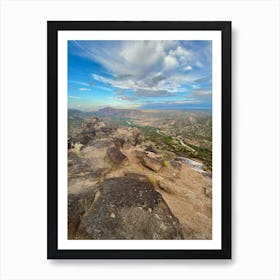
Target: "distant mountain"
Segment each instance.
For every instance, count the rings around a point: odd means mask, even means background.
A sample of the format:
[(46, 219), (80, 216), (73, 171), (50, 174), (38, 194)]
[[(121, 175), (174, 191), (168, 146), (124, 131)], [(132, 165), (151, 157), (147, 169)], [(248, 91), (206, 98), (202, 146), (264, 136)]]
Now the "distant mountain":
[(75, 109), (68, 109), (68, 118), (77, 118), (84, 119), (90, 117), (94, 115), (94, 113), (89, 112), (85, 112)]
[(87, 119), (91, 117), (95, 116), (94, 112), (85, 112), (75, 109), (68, 109), (68, 126), (70, 126), (81, 127), (86, 119)]
[(142, 114), (142, 112), (138, 110), (132, 109), (118, 109), (110, 107), (104, 107), (106, 108), (99, 109), (96, 113), (97, 116), (104, 116), (102, 117), (111, 116), (125, 116), (138, 115)]

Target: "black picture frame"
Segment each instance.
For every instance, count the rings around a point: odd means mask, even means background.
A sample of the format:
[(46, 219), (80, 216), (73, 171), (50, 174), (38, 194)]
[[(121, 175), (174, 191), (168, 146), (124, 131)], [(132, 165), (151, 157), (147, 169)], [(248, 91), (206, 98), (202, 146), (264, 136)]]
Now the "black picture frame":
[[(231, 21), (191, 21), (179, 22), (117, 21), (47, 21), (47, 80), (48, 78), (47, 87), (48, 97), (47, 101), (48, 111), (47, 123), (48, 147), (48, 162), (47, 166), (48, 170), (47, 211), (47, 258), (50, 259), (231, 259)], [(58, 142), (58, 31), (61, 30), (133, 30), (136, 32), (140, 30), (166, 30), (170, 31), (181, 30), (191, 30), (195, 31), (204, 30), (217, 30), (221, 31), (222, 37), (222, 63), (221, 67), (222, 71), (222, 121), (222, 148), (221, 146), (222, 156), (221, 162), (222, 170), (222, 215), (221, 219), (222, 223), (221, 227), (222, 245), (221, 250), (213, 250), (209, 249), (201, 250), (114, 250), (58, 250)]]

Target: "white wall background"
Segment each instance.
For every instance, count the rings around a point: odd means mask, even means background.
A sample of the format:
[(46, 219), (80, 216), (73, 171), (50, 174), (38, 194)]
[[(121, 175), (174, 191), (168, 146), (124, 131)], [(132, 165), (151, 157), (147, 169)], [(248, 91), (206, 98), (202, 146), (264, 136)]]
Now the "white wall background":
[[(0, 0), (1, 86), (0, 112), (1, 116), (1, 173), (0, 208), (1, 212), (0, 253), (0, 279), (163, 279), (280, 279), (279, 182), (279, 108), (279, 49), (279, 21), (280, 5), (279, 1), (182, 1), (79, 1), (8, 1)], [(95, 261), (91, 260), (51, 261), (46, 259), (46, 104), (46, 20), (232, 20), (233, 28), (233, 183), (233, 259), (229, 260), (137, 261)]]

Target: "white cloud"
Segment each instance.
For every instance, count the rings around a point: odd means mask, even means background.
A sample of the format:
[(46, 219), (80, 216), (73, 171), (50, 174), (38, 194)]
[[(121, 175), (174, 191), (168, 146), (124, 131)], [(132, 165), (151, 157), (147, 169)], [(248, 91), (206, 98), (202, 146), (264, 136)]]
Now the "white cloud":
[(70, 80), (67, 82), (77, 84), (79, 85), (86, 86), (86, 87), (90, 85), (89, 84), (84, 82)]
[(76, 99), (80, 99), (80, 97), (76, 96), (68, 96), (69, 98)]
[(185, 67), (184, 68), (185, 71), (189, 71), (192, 70), (192, 66), (189, 65)]
[(204, 66), (203, 65), (200, 61), (196, 61), (195, 63), (195, 67), (196, 66), (200, 68)]
[(189, 51), (180, 46), (178, 46), (175, 50), (171, 50), (170, 53), (170, 54), (174, 56), (182, 63), (186, 63), (190, 60), (191, 60), (192, 53)]
[[(133, 90), (137, 96), (153, 97), (160, 96), (172, 96), (176, 93), (183, 92), (186, 90), (182, 88), (181, 89), (181, 85), (187, 83), (196, 79), (196, 77), (188, 76), (184, 74), (175, 74), (167, 79), (165, 78), (159, 81), (157, 79), (154, 84), (150, 77), (139, 81), (135, 81), (131, 79), (128, 79), (123, 81), (107, 78), (96, 74), (92, 74), (92, 77), (96, 80), (102, 82), (118, 89), (117, 94), (122, 94), (126, 90)], [(154, 77), (156, 76), (151, 76)]]
[[(94, 80), (102, 83), (113, 88), (117, 91), (124, 91), (129, 90), (137, 96), (149, 96), (153, 97), (162, 95), (166, 96), (185, 91), (184, 87), (202, 76), (192, 70), (194, 66), (199, 67), (203, 66), (202, 62), (199, 60), (200, 56), (197, 49), (185, 45), (179, 41), (109, 41), (79, 42), (75, 43), (82, 51), (82, 55), (87, 57), (100, 64), (106, 69), (107, 73), (101, 74), (93, 73), (92, 76)], [(87, 91), (86, 87), (82, 87), (80, 91)], [(205, 52), (209, 53), (208, 48)], [(99, 87), (103, 85), (95, 85)]]
[(192, 87), (194, 89), (199, 89), (201, 87), (199, 85), (193, 84)]
[(211, 95), (212, 93), (212, 91), (208, 91), (199, 90), (195, 91), (195, 94), (200, 95)]
[(179, 66), (177, 59), (173, 56), (171, 55), (169, 55), (165, 57), (164, 60), (164, 68), (163, 70), (167, 71), (172, 70), (177, 67)]
[(120, 53), (124, 60), (124, 65), (126, 65), (128, 74), (133, 73), (134, 75), (141, 76), (147, 71), (154, 71), (160, 64), (165, 55), (164, 50), (164, 43), (160, 41), (129, 41), (124, 44), (123, 50)]
[(83, 91), (91, 91), (91, 89), (89, 88), (81, 88), (78, 90)]
[(206, 87), (206, 88), (197, 89), (193, 90), (190, 94), (186, 96), (186, 101), (190, 102), (191, 103), (201, 103), (205, 102), (207, 103), (211, 102), (212, 98), (212, 93), (211, 89), (210, 89)]

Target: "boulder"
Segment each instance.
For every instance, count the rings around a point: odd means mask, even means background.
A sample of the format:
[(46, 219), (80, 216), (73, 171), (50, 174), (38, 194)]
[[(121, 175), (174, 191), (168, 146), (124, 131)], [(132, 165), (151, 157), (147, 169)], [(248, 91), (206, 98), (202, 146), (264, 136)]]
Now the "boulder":
[(102, 138), (105, 136), (111, 136), (109, 135), (113, 132), (113, 128), (111, 127), (106, 123), (96, 118), (95, 118), (90, 122), (86, 123), (84, 126), (84, 128), (80, 134), (80, 136), (86, 135), (92, 139), (98, 138)]
[(72, 138), (72, 143), (80, 143), (84, 145), (85, 145), (90, 141), (94, 139), (95, 139), (96, 135), (96, 130), (95, 132), (94, 124), (92, 123), (87, 123), (84, 128), (81, 132), (81, 133)]
[(93, 123), (90, 123), (86, 124), (84, 129), (82, 130), (81, 134), (85, 134), (94, 135), (94, 136), (96, 135), (96, 131), (95, 126)]
[(97, 190), (93, 191), (87, 192), (86, 193), (72, 194), (68, 195), (68, 239), (76, 239), (76, 233), (81, 220), (81, 219), (85, 213), (86, 214), (88, 210), (93, 202), (94, 201)]
[(180, 169), (182, 165), (181, 164), (180, 162), (173, 160), (171, 160), (170, 163), (172, 167), (176, 169)]
[(75, 175), (79, 175), (79, 174), (83, 175), (84, 174), (92, 171), (92, 168), (91, 168), (87, 159), (80, 157), (76, 154), (75, 153), (70, 151), (69, 153), (68, 151), (68, 175), (70, 176)]
[(139, 150), (135, 150), (134, 152), (136, 157), (141, 160), (143, 159), (144, 156), (145, 158), (146, 153), (143, 151)]
[(118, 166), (128, 161), (128, 159), (125, 155), (121, 153), (119, 149), (115, 147), (112, 147), (107, 150), (107, 156), (110, 162), (112, 162), (114, 166)]
[[(98, 197), (95, 192), (89, 193), (87, 197), (82, 197), (87, 200), (84, 209), (78, 205), (80, 198), (74, 204), (70, 202), (70, 206), (69, 220), (71, 223), (71, 228), (77, 229), (76, 234), (74, 234), (75, 238), (82, 239), (183, 239), (183, 233), (179, 221), (172, 213), (160, 193), (156, 192), (152, 186), (147, 182), (143, 182), (132, 178), (120, 177), (105, 180), (98, 188)], [(80, 221), (72, 215), (72, 209), (76, 209), (77, 215), (83, 216)]]
[(115, 144), (111, 141), (106, 139), (98, 139), (96, 140), (90, 140), (92, 141), (88, 142), (88, 146), (91, 146), (91, 148), (98, 149), (107, 148), (112, 146)]
[(92, 164), (90, 160), (87, 158), (77, 156), (74, 152), (69, 152), (68, 155), (68, 194), (74, 194), (86, 192), (92, 189), (96, 186), (102, 176), (110, 170), (111, 166), (100, 163), (96, 164)]
[(150, 152), (157, 154), (157, 151), (151, 146), (150, 146), (146, 148), (145, 151)]
[(159, 172), (162, 167), (162, 162), (158, 160), (151, 158), (147, 156), (144, 156), (142, 160), (142, 164), (146, 167), (152, 170), (152, 171)]
[(124, 174), (125, 177), (137, 180), (143, 182), (149, 182), (149, 178), (145, 175), (137, 173), (129, 172), (128, 172)]
[(113, 141), (116, 147), (118, 148), (122, 148), (125, 143), (125, 140), (122, 138), (116, 137), (118, 138), (114, 138)]
[(160, 180), (158, 183), (159, 188), (169, 194), (173, 194), (175, 193), (174, 186), (172, 183), (166, 180)]
[(114, 130), (110, 127), (101, 127), (99, 133), (100, 135), (105, 136), (109, 136), (113, 131)]

